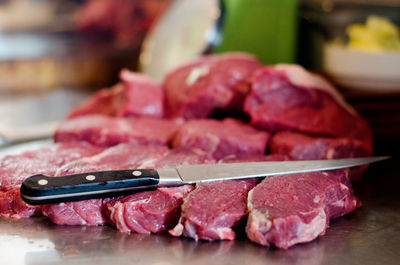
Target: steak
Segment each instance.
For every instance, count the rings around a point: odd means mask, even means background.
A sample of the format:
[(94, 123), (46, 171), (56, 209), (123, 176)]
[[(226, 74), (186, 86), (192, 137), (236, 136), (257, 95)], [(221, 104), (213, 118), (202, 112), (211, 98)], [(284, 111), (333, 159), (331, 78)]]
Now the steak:
[[(372, 155), (372, 150), (362, 142), (356, 139), (344, 138), (311, 137), (300, 133), (286, 132), (281, 132), (274, 135), (271, 139), (270, 149), (271, 153), (286, 155), (295, 160), (308, 160), (331, 159), (357, 157), (364, 157)], [(353, 180), (359, 179), (368, 166), (362, 166), (360, 167), (351, 168), (350, 173), (350, 178)]]
[(60, 143), (53, 145), (39, 148), (34, 150), (30, 150), (19, 154), (6, 156), (0, 160), (0, 186), (2, 191), (7, 191), (15, 188), (19, 188), (23, 181), (28, 177), (35, 174), (42, 174), (51, 176), (54, 175), (57, 169), (67, 163), (76, 160), (80, 158), (94, 155), (102, 151), (104, 149), (85, 143)]
[(219, 161), (221, 163), (235, 163), (250, 162), (254, 162), (273, 161), (284, 161), (291, 160), (287, 155), (279, 154), (271, 154), (267, 155), (253, 155), (245, 157), (236, 157), (235, 155), (231, 156), (231, 155), (226, 157)]
[(175, 69), (167, 75), (164, 81), (166, 101), (166, 115), (172, 117), (183, 117), (186, 119), (208, 117), (215, 109), (232, 109), (241, 110), (243, 100), (249, 89), (246, 78), (250, 76), (253, 71), (261, 67), (260, 62), (252, 56), (246, 54), (236, 53), (230, 53), (230, 54), (206, 56), (184, 65)]
[(122, 143), (128, 142), (146, 144), (167, 144), (172, 138), (180, 123), (180, 120), (168, 120), (148, 118), (117, 118), (98, 115), (88, 115), (86, 116), (74, 118), (63, 122), (57, 130), (54, 137), (56, 142), (64, 142), (85, 141), (98, 146), (107, 147)]
[(180, 206), (184, 197), (194, 188), (190, 185), (184, 185), (184, 186), (169, 188), (160, 188), (155, 191), (142, 192), (127, 196), (117, 200), (109, 202), (106, 206), (108, 210), (110, 219), (113, 225), (121, 232), (152, 233), (160, 233), (169, 229), (176, 225), (178, 221), (180, 213)]
[(21, 197), (19, 188), (15, 188), (4, 192), (0, 192), (0, 216), (14, 218), (14, 219), (25, 218), (41, 214), (41, 207), (37, 206), (29, 205), (24, 202)]
[(42, 208), (42, 214), (50, 219), (54, 223), (60, 225), (102, 225), (109, 222), (103, 213), (103, 199), (92, 199), (90, 200), (72, 202), (44, 205)]
[(250, 126), (236, 120), (228, 118), (222, 121), (207, 119), (195, 120), (191, 120), (185, 123), (178, 131), (172, 143), (174, 147), (184, 146), (189, 147), (195, 147), (209, 152), (214, 158), (218, 160), (230, 155), (234, 155), (237, 157), (244, 157), (252, 155), (264, 155), (269, 137), (269, 133), (256, 130)]
[(21, 218), (36, 215), (40, 213), (40, 207), (26, 204), (20, 197), (19, 187), (26, 178), (32, 175), (41, 174), (51, 176), (55, 175), (57, 168), (71, 161), (96, 154), (104, 149), (84, 143), (61, 143), (24, 152), (19, 154), (6, 156), (0, 160), (0, 182), (1, 186), (0, 199), (0, 214), (4, 217)]
[(149, 163), (146, 161), (152, 161), (161, 157), (168, 151), (168, 147), (161, 145), (148, 145), (133, 143), (124, 143), (111, 147), (100, 153), (94, 156), (80, 159), (64, 165), (57, 170), (56, 175), (59, 176), (77, 174), (87, 172), (114, 170), (126, 170), (138, 168), (143, 163)]
[(252, 123), (261, 128), (272, 131), (292, 130), (314, 135), (351, 138), (360, 140), (370, 147), (372, 146), (372, 135), (371, 130), (366, 122), (356, 112), (353, 108), (348, 105), (337, 91), (328, 82), (316, 75), (308, 72), (300, 66), (292, 65), (279, 65), (275, 66), (268, 66), (258, 70), (251, 76), (251, 91), (245, 102), (244, 107), (245, 111), (250, 114)]
[(195, 189), (185, 198), (181, 207), (182, 211), (179, 223), (169, 233), (174, 236), (183, 236), (192, 238), (196, 240), (233, 240), (236, 236), (234, 229), (242, 222), (247, 213), (247, 209), (246, 205), (247, 199), (247, 194), (257, 183), (258, 179), (247, 179), (245, 180), (237, 180), (202, 183), (197, 184)]
[[(190, 185), (180, 186), (182, 187), (170, 188), (160, 188), (155, 191), (144, 192), (138, 193), (111, 201), (107, 204), (107, 210), (112, 224), (121, 232), (154, 233), (161, 233), (173, 227), (177, 224), (180, 214), (180, 208), (183, 198), (194, 188)], [(192, 164), (211, 163), (216, 162), (206, 154), (204, 151), (182, 147), (167, 152), (164, 156), (157, 159), (147, 161), (141, 164), (140, 168), (160, 168), (175, 165)]]
[(336, 217), (341, 216), (352, 211), (360, 204), (354, 195), (348, 178), (348, 174), (346, 170), (339, 171), (318, 172), (284, 175), (267, 178), (249, 192), (248, 201), (248, 205), (249, 215), (246, 230), (247, 235), (250, 240), (265, 246), (273, 245), (277, 247), (286, 249), (298, 243), (308, 242), (325, 233), (325, 231), (329, 224), (329, 220)]
[[(133, 169), (139, 167), (140, 164), (149, 159), (154, 159), (163, 155), (168, 150), (167, 147), (159, 145), (151, 145), (149, 146), (131, 143), (125, 143), (110, 148), (95, 156), (81, 159), (65, 165), (56, 172), (58, 176), (71, 174), (75, 174), (94, 171), (116, 170)], [(46, 216), (53, 222), (57, 224), (70, 225), (101, 225), (108, 222), (103, 213), (103, 199), (88, 200), (64, 203), (46, 205), (42, 207), (42, 213)]]
[(163, 115), (163, 88), (146, 76), (141, 74), (131, 72), (125, 69), (121, 71), (120, 76), (122, 83), (116, 85), (110, 89), (104, 89), (96, 93), (80, 105), (73, 109), (68, 116), (70, 118), (87, 115), (95, 114), (99, 114), (118, 117), (126, 117), (130, 116), (137, 117), (154, 117), (161, 118)]

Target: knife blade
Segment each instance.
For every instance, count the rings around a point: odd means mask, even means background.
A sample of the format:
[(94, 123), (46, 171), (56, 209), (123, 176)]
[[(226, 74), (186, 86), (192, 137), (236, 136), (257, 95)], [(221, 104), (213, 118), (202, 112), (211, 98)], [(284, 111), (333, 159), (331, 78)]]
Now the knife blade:
[(355, 158), (324, 160), (292, 161), (257, 162), (185, 165), (155, 169), (143, 169), (121, 170), (92, 172), (58, 177), (52, 177), (39, 174), (29, 177), (22, 183), (20, 191), (22, 199), (29, 204), (36, 205), (89, 199), (105, 197), (117, 196), (131, 192), (146, 189), (154, 189), (160, 187), (166, 187), (205, 182), (251, 178), (258, 177), (264, 177), (296, 173), (331, 170), (358, 166), (380, 161), (390, 158), (389, 156), (380, 156), (378, 157)]

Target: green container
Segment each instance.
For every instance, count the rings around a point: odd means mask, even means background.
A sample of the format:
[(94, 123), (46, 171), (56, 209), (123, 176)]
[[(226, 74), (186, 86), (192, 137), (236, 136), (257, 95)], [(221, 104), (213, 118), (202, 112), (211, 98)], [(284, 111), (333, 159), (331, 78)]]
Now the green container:
[(217, 53), (231, 51), (242, 51), (251, 53), (255, 55), (265, 64), (288, 63), (294, 63), (295, 59), (297, 28), (297, 0), (222, 0), (221, 2), (225, 9), (225, 16), (222, 28), (222, 38), (221, 42), (212, 52)]

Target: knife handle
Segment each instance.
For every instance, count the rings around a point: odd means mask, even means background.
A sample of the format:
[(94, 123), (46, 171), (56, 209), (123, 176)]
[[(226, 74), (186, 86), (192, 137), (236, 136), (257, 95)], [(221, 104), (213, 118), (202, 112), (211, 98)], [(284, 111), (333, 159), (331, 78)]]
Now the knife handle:
[(136, 169), (134, 170), (103, 171), (57, 177), (51, 177), (39, 174), (29, 177), (22, 184), (20, 190), (22, 199), (29, 204), (36, 205), (71, 201), (84, 200), (90, 198), (96, 198), (116, 196), (126, 193), (133, 190), (156, 188), (160, 181), (159, 175), (156, 170), (142, 169)]

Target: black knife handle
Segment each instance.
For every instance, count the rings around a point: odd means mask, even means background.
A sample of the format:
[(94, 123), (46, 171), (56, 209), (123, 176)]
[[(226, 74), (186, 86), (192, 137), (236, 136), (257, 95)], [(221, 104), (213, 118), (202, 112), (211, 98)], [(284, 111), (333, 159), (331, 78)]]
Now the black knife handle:
[(129, 170), (107, 171), (93, 172), (57, 177), (51, 177), (43, 175), (35, 175), (28, 178), (23, 182), (20, 190), (22, 199), (29, 204), (36, 205), (61, 202), (82, 200), (90, 198), (95, 198), (108, 197), (120, 195), (133, 190), (155, 188), (159, 183), (159, 176), (156, 170), (141, 169)]

